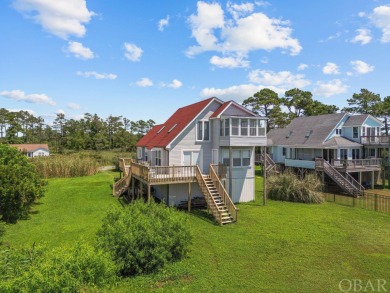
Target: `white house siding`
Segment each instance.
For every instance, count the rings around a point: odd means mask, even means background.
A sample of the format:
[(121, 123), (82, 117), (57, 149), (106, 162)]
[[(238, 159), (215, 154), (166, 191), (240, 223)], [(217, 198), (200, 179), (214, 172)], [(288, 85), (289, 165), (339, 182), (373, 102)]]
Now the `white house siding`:
[(42, 149), (38, 149), (32, 152), (32, 157), (47, 156), (51, 155), (50, 154), (48, 150)]
[(231, 105), (224, 111), (222, 116), (224, 117), (227, 116), (236, 116), (251, 117), (249, 113), (243, 110), (238, 108), (239, 107), (233, 106)]
[(183, 151), (201, 151), (202, 157), (202, 172), (208, 175), (209, 171), (209, 166), (211, 162), (212, 150), (212, 140), (211, 142), (214, 127), (213, 123), (210, 123), (210, 141), (196, 141), (196, 122), (203, 119), (207, 119), (220, 107), (220, 103), (214, 101), (214, 102), (207, 107), (198, 117), (195, 121), (194, 121), (186, 128), (184, 132), (179, 135), (171, 145), (171, 148), (169, 154), (169, 165), (183, 165)]
[(230, 136), (226, 137), (221, 137), (220, 140), (220, 145), (223, 146), (265, 146), (267, 142), (267, 138), (266, 137), (248, 136)]

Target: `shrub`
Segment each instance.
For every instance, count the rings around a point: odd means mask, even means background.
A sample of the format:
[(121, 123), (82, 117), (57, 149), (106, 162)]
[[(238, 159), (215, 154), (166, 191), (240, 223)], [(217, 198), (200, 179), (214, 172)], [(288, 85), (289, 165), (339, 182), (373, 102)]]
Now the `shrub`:
[(308, 203), (321, 203), (323, 199), (320, 192), (322, 187), (321, 181), (319, 179), (315, 174), (307, 174), (303, 179), (299, 179), (295, 174), (290, 171), (287, 171), (281, 174), (271, 176), (268, 180), (268, 197), (275, 200)]
[(5, 222), (15, 222), (19, 219), (25, 217), (28, 213), (30, 207), (34, 202), (37, 199), (44, 195), (44, 188), (45, 182), (41, 178), (36, 170), (35, 166), (20, 152), (15, 148), (0, 143), (0, 215)]
[(116, 207), (111, 208), (103, 220), (103, 224), (97, 235), (98, 236), (97, 245), (107, 251), (110, 251), (123, 276), (135, 275), (154, 272), (169, 262), (181, 259), (188, 251), (191, 240), (191, 236), (187, 224), (187, 216), (173, 208), (169, 208), (162, 204), (151, 203), (147, 204), (141, 201), (135, 201), (124, 208)]
[(4, 235), (5, 231), (5, 225), (4, 223), (0, 221), (0, 246), (2, 243), (2, 236)]
[(50, 251), (42, 247), (20, 250), (8, 250), (1, 252), (0, 259), (0, 292), (72, 292), (89, 291), (115, 284), (116, 278), (116, 267), (109, 255), (86, 244), (78, 243), (75, 245), (56, 248)]
[(77, 155), (54, 155), (47, 157), (35, 157), (32, 161), (36, 166), (40, 174), (45, 178), (64, 177), (62, 178), (72, 177), (87, 176), (96, 174), (98, 172), (99, 168), (97, 161), (90, 157), (86, 157)]

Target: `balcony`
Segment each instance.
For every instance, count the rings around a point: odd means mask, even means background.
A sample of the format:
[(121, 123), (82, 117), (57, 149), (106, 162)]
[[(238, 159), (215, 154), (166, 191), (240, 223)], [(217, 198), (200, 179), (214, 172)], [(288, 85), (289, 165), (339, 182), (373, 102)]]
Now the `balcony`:
[(371, 146), (389, 146), (390, 148), (390, 136), (386, 135), (381, 135), (383, 136), (361, 136), (360, 141), (361, 144)]

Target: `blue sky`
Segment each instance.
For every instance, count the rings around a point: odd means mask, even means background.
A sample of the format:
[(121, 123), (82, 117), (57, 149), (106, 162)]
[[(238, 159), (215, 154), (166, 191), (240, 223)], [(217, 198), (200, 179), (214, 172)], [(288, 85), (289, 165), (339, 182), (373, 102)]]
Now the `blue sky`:
[(63, 112), (67, 118), (79, 118), (85, 113), (95, 113), (104, 118), (111, 114), (124, 116), (131, 120), (152, 119), (159, 123), (164, 122), (177, 108), (212, 96), (240, 102), (266, 86), (283, 95), (284, 91), (295, 87), (312, 92), (315, 99), (342, 107), (346, 106), (346, 100), (363, 87), (384, 97), (390, 95), (389, 71), (390, 67), (390, 2), (365, 0), (291, 1), (174, 1), (170, 0), (156, 1), (6, 0), (0, 2), (0, 107), (12, 110), (29, 110), (49, 122), (56, 113)]

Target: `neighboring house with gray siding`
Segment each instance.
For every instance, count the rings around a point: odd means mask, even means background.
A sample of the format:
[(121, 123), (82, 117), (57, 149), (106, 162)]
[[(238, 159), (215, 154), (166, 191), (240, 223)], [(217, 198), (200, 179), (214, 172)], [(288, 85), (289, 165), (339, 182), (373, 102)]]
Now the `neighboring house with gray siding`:
[[(259, 116), (233, 101), (225, 102), (215, 98), (210, 98), (179, 109), (164, 123), (153, 127), (137, 144), (137, 162), (146, 162), (151, 166), (187, 166), (198, 165), (205, 176), (210, 173), (210, 164), (225, 164), (228, 168), (225, 188), (234, 202), (245, 202), (254, 200), (255, 186), (255, 171), (254, 156), (255, 146), (266, 146), (266, 118)], [(154, 195), (170, 205), (176, 205), (187, 198), (188, 188), (187, 184), (168, 184), (154, 186)], [(199, 186), (194, 183), (191, 189), (191, 197), (202, 196)]]
[(367, 186), (374, 186), (378, 180), (381, 170), (381, 162), (380, 158), (384, 156), (384, 150), (389, 148), (383, 144), (383, 137), (381, 133), (382, 122), (376, 118), (368, 114), (360, 115), (353, 115), (346, 113), (337, 113), (333, 114), (295, 118), (286, 128), (271, 130), (268, 134), (268, 152), (276, 164), (277, 163), (289, 167), (317, 170), (322, 170), (323, 166), (321, 160), (338, 170), (344, 176), (350, 176), (360, 184)]

